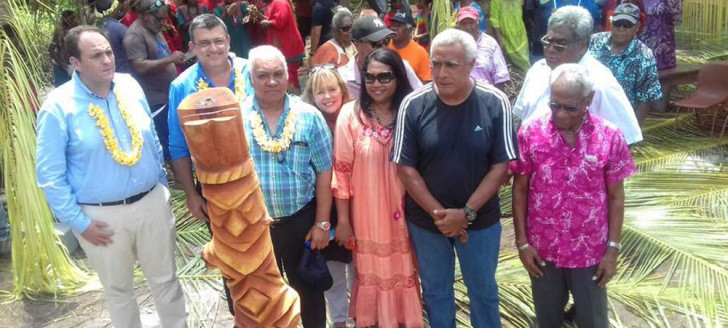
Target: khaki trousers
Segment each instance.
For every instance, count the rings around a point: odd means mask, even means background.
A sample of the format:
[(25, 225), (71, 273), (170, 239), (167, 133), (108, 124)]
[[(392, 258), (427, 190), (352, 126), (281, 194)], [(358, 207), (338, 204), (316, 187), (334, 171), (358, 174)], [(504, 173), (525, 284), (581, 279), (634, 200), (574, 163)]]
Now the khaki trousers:
[(134, 293), (133, 274), (136, 257), (149, 284), (162, 327), (169, 328), (186, 327), (186, 313), (183, 292), (176, 275), (174, 256), (175, 238), (175, 221), (169, 201), (170, 197), (169, 189), (158, 183), (151, 192), (135, 203), (127, 205), (107, 206), (81, 205), (82, 212), (89, 218), (107, 223), (109, 231), (113, 232), (112, 243), (106, 246), (93, 246), (79, 234), (74, 232), (86, 254), (90, 265), (98, 274), (104, 289), (105, 302), (110, 315), (113, 326), (119, 328), (142, 328), (139, 309)]

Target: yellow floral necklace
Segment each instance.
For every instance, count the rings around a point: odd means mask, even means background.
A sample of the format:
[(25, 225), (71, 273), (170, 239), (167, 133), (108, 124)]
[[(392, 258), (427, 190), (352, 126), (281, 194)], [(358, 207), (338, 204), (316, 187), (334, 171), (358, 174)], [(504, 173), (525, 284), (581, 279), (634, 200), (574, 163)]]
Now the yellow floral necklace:
[(103, 139), (106, 149), (112, 154), (112, 158), (119, 164), (127, 166), (133, 166), (140, 160), (142, 152), (143, 140), (141, 134), (141, 130), (138, 125), (133, 122), (129, 113), (125, 102), (123, 98), (119, 97), (118, 93), (114, 89), (114, 93), (120, 113), (129, 129), (132, 141), (132, 149), (130, 153), (123, 152), (120, 148), (114, 132), (109, 125), (109, 120), (102, 108), (92, 103), (89, 104), (89, 115), (96, 120), (96, 125), (99, 129)]
[[(235, 76), (234, 83), (235, 95), (239, 103), (245, 96), (245, 90), (244, 86), (245, 82), (241, 69), (235, 69)], [(209, 88), (210, 85), (201, 77), (197, 80), (197, 91), (201, 91), (205, 89)]]
[(289, 110), (288, 115), (285, 121), (282, 133), (280, 139), (270, 139), (264, 129), (263, 119), (260, 114), (256, 110), (251, 117), (251, 122), (252, 130), (256, 143), (264, 150), (273, 153), (279, 153), (289, 148), (295, 131), (296, 115), (293, 110)]

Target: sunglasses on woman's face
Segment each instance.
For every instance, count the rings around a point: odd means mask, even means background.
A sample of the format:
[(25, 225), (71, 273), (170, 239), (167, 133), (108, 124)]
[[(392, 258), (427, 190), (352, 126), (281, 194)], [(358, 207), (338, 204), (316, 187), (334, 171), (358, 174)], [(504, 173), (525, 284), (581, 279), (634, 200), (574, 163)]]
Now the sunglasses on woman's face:
[(377, 74), (376, 75), (365, 72), (363, 75), (364, 81), (367, 84), (373, 84), (375, 80), (381, 82), (379, 83), (385, 84), (390, 83), (395, 77), (395, 76), (393, 72), (385, 72)]
[(626, 20), (619, 20), (612, 23), (613, 27), (620, 28), (630, 29), (636, 25), (636, 24), (630, 22)]
[(341, 27), (339, 29), (344, 32), (349, 32), (351, 30), (352, 26), (353, 25), (349, 25)]

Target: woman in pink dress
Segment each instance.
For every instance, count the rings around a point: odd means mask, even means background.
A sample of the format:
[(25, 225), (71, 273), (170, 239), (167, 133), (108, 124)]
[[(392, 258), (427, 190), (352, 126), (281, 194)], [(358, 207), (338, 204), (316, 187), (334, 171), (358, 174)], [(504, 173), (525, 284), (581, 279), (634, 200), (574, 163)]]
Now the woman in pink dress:
[(414, 327), (424, 327), (418, 275), (403, 209), (404, 188), (396, 173), (396, 167), (389, 160), (397, 110), (404, 97), (412, 91), (400, 55), (388, 49), (380, 49), (371, 53), (366, 59), (362, 73), (362, 84), (360, 100), (344, 104), (337, 120), (334, 142), (334, 171), (332, 185), (339, 218), (336, 236), (338, 242), (343, 245), (354, 245), (355, 280), (351, 296), (350, 315), (355, 318), (357, 327), (377, 326), (381, 328)]

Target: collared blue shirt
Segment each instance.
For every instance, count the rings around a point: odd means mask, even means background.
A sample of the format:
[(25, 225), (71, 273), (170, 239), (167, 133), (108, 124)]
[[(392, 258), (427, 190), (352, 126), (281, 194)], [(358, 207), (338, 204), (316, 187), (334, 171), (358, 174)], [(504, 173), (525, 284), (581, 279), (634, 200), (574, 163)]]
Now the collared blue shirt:
[(105, 30), (109, 39), (115, 59), (116, 72), (121, 73), (130, 73), (130, 70), (127, 56), (123, 44), (123, 38), (128, 28), (117, 20), (110, 17), (105, 17), (100, 27)]
[(44, 191), (52, 212), (59, 221), (67, 223), (78, 233), (85, 231), (91, 221), (81, 210), (79, 203), (96, 203), (116, 201), (147, 191), (158, 183), (167, 184), (163, 161), (162, 149), (157, 137), (148, 104), (140, 86), (130, 75), (118, 73), (114, 77), (112, 88), (126, 104), (128, 113), (141, 130), (143, 140), (142, 155), (138, 163), (132, 166), (125, 166), (114, 161), (111, 154), (106, 148), (95, 120), (88, 113), (89, 104), (94, 104), (103, 109), (122, 151), (131, 152), (131, 133), (120, 113), (116, 96), (111, 91), (107, 99), (92, 93), (74, 71), (72, 79), (51, 92), (38, 113), (36, 161), (37, 183)]
[(654, 101), (659, 99), (663, 96), (658, 74), (655, 57), (650, 49), (643, 43), (634, 37), (628, 46), (620, 54), (613, 54), (611, 51), (611, 32), (596, 33), (592, 35), (589, 50), (593, 56), (611, 70), (613, 74), (624, 90), (633, 108), (637, 111), (637, 104)]
[[(177, 108), (184, 98), (198, 91), (197, 83), (200, 79), (204, 80), (210, 87), (216, 87), (211, 79), (207, 76), (199, 62), (184, 71), (171, 83), (168, 102), (169, 109), (168, 114), (169, 140), (169, 144), (171, 159), (174, 160), (186, 157), (190, 157), (189, 149), (178, 118)], [(227, 86), (231, 91), (235, 92), (235, 83), (236, 71), (240, 71), (245, 78), (244, 87), (246, 95), (253, 94), (252, 84), (251, 84), (248, 71), (248, 61), (243, 58), (236, 57), (231, 58), (233, 66), (233, 71)]]
[[(315, 197), (316, 181), (316, 174), (332, 169), (332, 135), (320, 111), (296, 97), (286, 96), (284, 108), (278, 123), (274, 139), (280, 138), (287, 116), (292, 112), (296, 114), (295, 130), (290, 147), (279, 155), (263, 150), (257, 143), (253, 134), (251, 124), (251, 117), (255, 114), (263, 116), (255, 97), (251, 95), (242, 102), (242, 110), (244, 121), (244, 128), (251, 155), (255, 164), (255, 170), (258, 176), (270, 216), (274, 218), (286, 217), (294, 214), (308, 203)], [(267, 122), (263, 119), (264, 128), (267, 135), (271, 135)]]

